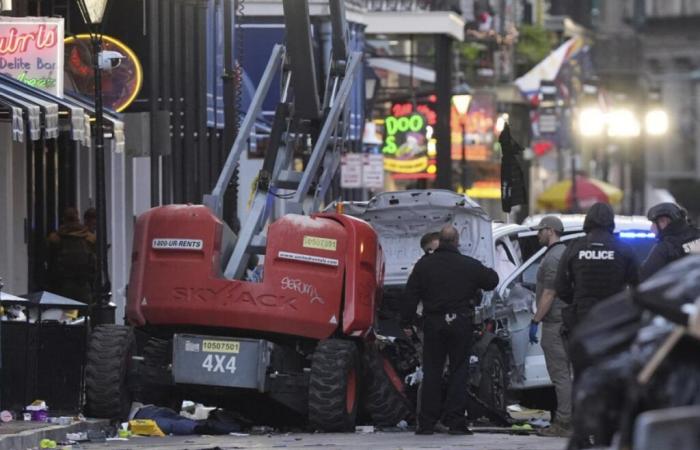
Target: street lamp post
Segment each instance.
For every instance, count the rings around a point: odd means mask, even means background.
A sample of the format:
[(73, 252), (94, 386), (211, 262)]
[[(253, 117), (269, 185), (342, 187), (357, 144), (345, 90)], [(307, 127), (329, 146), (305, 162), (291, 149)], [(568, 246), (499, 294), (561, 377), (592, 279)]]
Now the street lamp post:
[(460, 173), (460, 182), (463, 192), (466, 193), (468, 182), (467, 150), (466, 145), (466, 137), (467, 133), (465, 120), (463, 120), (468, 111), (472, 96), (468, 94), (462, 94), (458, 95), (453, 95), (453, 103), (460, 116), (461, 140), (461, 150)]
[[(101, 73), (100, 62), (100, 54), (102, 50), (102, 40), (101, 27), (108, 0), (76, 0), (79, 9), (82, 17), (89, 30), (92, 47), (92, 57), (94, 76), (95, 130), (94, 136), (95, 142), (95, 204), (97, 215), (97, 227), (96, 231), (97, 249), (97, 264), (96, 277), (94, 285), (94, 300), (99, 310), (104, 310), (110, 297), (107, 251), (106, 200), (105, 188), (104, 131)], [(106, 319), (101, 317), (94, 322), (114, 322), (113, 318)]]

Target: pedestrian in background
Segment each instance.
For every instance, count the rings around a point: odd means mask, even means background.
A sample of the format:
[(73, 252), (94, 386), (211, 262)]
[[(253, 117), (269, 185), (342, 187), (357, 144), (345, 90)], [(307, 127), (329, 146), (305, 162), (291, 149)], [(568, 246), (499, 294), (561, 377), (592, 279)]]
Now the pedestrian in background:
[(433, 254), (418, 261), (407, 282), (402, 321), (405, 329), (415, 321), (417, 303), (422, 300), (424, 321), (423, 362), (424, 377), (421, 384), (419, 398), (417, 434), (432, 434), (436, 424), (441, 417), (442, 393), (442, 376), (448, 354), (450, 372), (444, 408), (443, 423), (448, 426), (450, 434), (471, 434), (464, 416), (466, 404), (468, 369), (468, 360), (471, 350), (472, 330), (475, 306), (481, 302), (476, 293), (479, 289), (492, 290), (498, 285), (498, 274), (475, 259), (461, 254), (459, 250), (459, 233), (453, 225), (447, 225), (440, 231), (438, 248)]
[(83, 224), (91, 233), (96, 234), (97, 222), (97, 217), (96, 208), (91, 207), (86, 209), (83, 216)]
[(676, 204), (669, 202), (665, 202), (656, 205), (649, 209), (647, 216), (652, 223), (652, 231), (656, 234), (659, 241), (652, 249), (642, 265), (640, 271), (640, 280), (645, 280), (666, 265), (688, 254), (700, 252), (700, 230), (690, 224), (685, 210)]
[(70, 207), (64, 211), (62, 224), (57, 231), (51, 233), (48, 238), (48, 259), (47, 263), (49, 287), (49, 291), (88, 304), (92, 304), (93, 294), (93, 289), (96, 273), (96, 253), (95, 249), (96, 239), (94, 234), (80, 222), (80, 217), (77, 209)]
[(595, 203), (586, 214), (583, 228), (586, 236), (574, 240), (568, 245), (561, 258), (555, 282), (555, 290), (558, 297), (569, 306), (562, 311), (563, 325), (569, 335), (595, 304), (638, 283), (638, 265), (634, 252), (630, 246), (619, 241), (614, 235), (615, 224), (613, 208), (607, 203)]
[(560, 219), (554, 216), (546, 216), (532, 229), (538, 231), (538, 242), (547, 248), (537, 271), (536, 298), (537, 310), (531, 322), (529, 335), (530, 343), (534, 344), (538, 342), (537, 335), (539, 324), (542, 323), (541, 345), (544, 353), (547, 370), (555, 389), (557, 401), (557, 409), (550, 427), (544, 430), (540, 434), (548, 436), (569, 436), (571, 428), (572, 376), (570, 363), (562, 333), (562, 310), (565, 305), (556, 295), (555, 286), (555, 280), (560, 261), (566, 247), (561, 238), (564, 228)]

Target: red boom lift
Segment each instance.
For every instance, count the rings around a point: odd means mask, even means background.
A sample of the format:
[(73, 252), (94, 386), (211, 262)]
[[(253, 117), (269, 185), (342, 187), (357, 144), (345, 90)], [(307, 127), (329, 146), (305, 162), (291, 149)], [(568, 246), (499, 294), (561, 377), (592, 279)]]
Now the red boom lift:
[[(214, 191), (204, 199), (205, 205), (171, 205), (154, 208), (140, 216), (136, 224), (127, 305), (128, 325), (97, 326), (92, 333), (88, 349), (86, 375), (88, 413), (99, 417), (124, 418), (133, 399), (167, 405), (183, 398), (234, 408), (250, 418), (270, 425), (295, 419), (326, 431), (353, 430), (360, 402), (378, 424), (394, 425), (410, 413), (393, 370), (377, 351), (372, 331), (383, 282), (383, 257), (375, 231), (364, 221), (336, 213), (317, 213), (338, 168), (346, 132), (350, 90), (361, 66), (362, 54), (347, 51), (343, 0), (330, 0), (333, 40), (332, 63), (326, 78), (324, 95), (320, 98), (313, 55), (307, 1), (283, 0), (288, 46), (276, 45)], [(281, 69), (283, 93), (276, 111), (266, 155), (248, 216), (237, 237), (222, 219), (222, 194), (230, 181), (270, 85)], [(293, 171), (293, 151), (302, 144), (312, 149), (303, 171)], [(246, 281), (246, 271), (260, 254), (265, 256), (262, 281)], [(284, 213), (276, 218), (269, 207), (271, 195)]]

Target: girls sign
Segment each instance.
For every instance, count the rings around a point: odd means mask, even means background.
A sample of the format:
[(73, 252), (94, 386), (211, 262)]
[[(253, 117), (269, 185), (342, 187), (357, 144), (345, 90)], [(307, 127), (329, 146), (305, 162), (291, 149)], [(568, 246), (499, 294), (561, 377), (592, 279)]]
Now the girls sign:
[(0, 72), (8, 75), (34, 87), (45, 90), (61, 98), (63, 94), (63, 58), (64, 18), (36, 18), (28, 17), (22, 18), (0, 17)]

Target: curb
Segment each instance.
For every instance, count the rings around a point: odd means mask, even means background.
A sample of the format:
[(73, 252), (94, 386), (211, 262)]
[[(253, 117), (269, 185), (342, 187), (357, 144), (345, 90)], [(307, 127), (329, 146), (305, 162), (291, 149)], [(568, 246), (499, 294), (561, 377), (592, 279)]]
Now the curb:
[(85, 432), (95, 430), (99, 430), (105, 427), (109, 426), (109, 420), (99, 419), (89, 419), (83, 422), (80, 422), (69, 425), (54, 425), (32, 430), (28, 430), (13, 434), (9, 434), (0, 436), (0, 450), (23, 450), (39, 448), (41, 439), (49, 439), (57, 441), (66, 441), (66, 433)]

